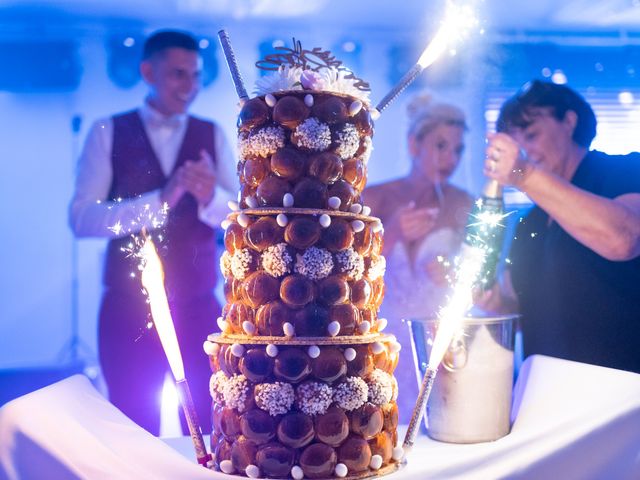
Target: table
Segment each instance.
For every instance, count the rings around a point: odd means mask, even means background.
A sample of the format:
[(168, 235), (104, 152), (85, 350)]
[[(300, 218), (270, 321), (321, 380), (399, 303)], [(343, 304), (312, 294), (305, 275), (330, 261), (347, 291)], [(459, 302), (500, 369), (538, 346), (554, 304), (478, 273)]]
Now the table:
[[(513, 425), (509, 435), (495, 442), (470, 445), (447, 444), (420, 437), (409, 458), (407, 467), (387, 478), (401, 480), (435, 478), (493, 479), (498, 478), (523, 479), (560, 478), (565, 479), (640, 479), (640, 375), (626, 372), (540, 356), (532, 356), (524, 363), (514, 390)], [(75, 376), (10, 402), (0, 409), (0, 479), (60, 478), (213, 479), (230, 479), (226, 475), (205, 470), (195, 464), (193, 450), (188, 438), (161, 440), (145, 432), (100, 396), (85, 377)]]

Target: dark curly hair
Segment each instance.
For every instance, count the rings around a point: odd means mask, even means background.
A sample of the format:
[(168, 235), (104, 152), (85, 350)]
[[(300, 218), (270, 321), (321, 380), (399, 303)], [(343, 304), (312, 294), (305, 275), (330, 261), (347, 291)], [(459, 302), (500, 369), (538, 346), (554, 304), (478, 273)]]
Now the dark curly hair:
[(158, 53), (162, 53), (170, 48), (180, 48), (191, 51), (199, 52), (199, 45), (196, 39), (189, 33), (177, 30), (162, 30), (154, 33), (146, 39), (144, 46), (142, 59), (147, 60)]
[(597, 121), (593, 110), (588, 102), (578, 93), (566, 86), (539, 80), (530, 81), (518, 92), (502, 104), (496, 126), (498, 132), (504, 132), (516, 128), (525, 128), (532, 123), (536, 115), (536, 110), (542, 108), (550, 108), (554, 117), (558, 120), (564, 119), (566, 112), (570, 110), (577, 114), (577, 122), (572, 138), (578, 145), (588, 148), (596, 134)]

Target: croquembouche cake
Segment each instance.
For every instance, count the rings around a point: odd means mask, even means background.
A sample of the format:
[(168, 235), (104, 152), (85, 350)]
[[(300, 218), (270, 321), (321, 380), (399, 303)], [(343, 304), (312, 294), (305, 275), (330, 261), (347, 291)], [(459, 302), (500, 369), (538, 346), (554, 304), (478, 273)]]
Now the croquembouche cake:
[(226, 473), (257, 478), (361, 478), (395, 471), (401, 454), (397, 446), (397, 383), (393, 375), (400, 347), (393, 336), (382, 333), (387, 322), (377, 314), (384, 295), (383, 227), (361, 200), (372, 146), (373, 124), (368, 98), (368, 85), (344, 67), (329, 52), (319, 49), (305, 50), (295, 41), (293, 49), (283, 48), (255, 64), (270, 72), (257, 81), (256, 96), (243, 103), (238, 119), (238, 173), (241, 185), (237, 203), (225, 222), (224, 251), (221, 258), (226, 304), (218, 321), (221, 333), (210, 335), (205, 345), (213, 373), (210, 383), (213, 423), (211, 446), (215, 468)]

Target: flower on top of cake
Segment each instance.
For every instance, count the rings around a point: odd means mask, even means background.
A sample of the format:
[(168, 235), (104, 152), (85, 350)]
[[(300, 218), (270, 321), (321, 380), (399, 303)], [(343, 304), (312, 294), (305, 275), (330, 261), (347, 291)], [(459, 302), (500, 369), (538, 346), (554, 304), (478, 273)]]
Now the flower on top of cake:
[(271, 72), (257, 80), (254, 92), (258, 96), (279, 92), (297, 90), (321, 91), (347, 95), (357, 98), (366, 104), (370, 102), (369, 98), (370, 88), (368, 83), (359, 78), (340, 61), (335, 58), (330, 51), (316, 47), (311, 50), (303, 49), (300, 42), (293, 39), (294, 49), (281, 46), (275, 48), (276, 52), (265, 56), (265, 58), (257, 62), (256, 66), (260, 69)]

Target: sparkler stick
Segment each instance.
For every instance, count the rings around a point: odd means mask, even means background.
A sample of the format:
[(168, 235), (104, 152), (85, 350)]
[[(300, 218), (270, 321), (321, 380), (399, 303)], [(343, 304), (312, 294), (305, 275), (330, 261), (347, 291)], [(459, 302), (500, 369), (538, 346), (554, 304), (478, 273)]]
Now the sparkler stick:
[(197, 415), (185, 376), (184, 367), (174, 326), (171, 316), (164, 286), (164, 275), (163, 268), (152, 240), (147, 238), (142, 248), (142, 257), (145, 261), (142, 273), (142, 283), (148, 294), (152, 316), (176, 383), (180, 399), (194, 446), (198, 463), (206, 467), (211, 458), (204, 443)]
[(465, 315), (473, 303), (472, 293), (475, 286), (491, 284), (495, 278), (496, 264), (499, 259), (502, 242), (502, 235), (504, 227), (500, 222), (505, 216), (502, 210), (502, 188), (495, 180), (491, 180), (485, 185), (482, 198), (477, 201), (475, 209), (471, 212), (464, 244), (458, 262), (453, 292), (447, 304), (440, 310), (438, 327), (425, 373), (403, 444), (404, 456), (408, 454), (413, 445), (441, 362), (454, 336), (458, 331)]
[(387, 108), (392, 101), (396, 98), (427, 68), (433, 64), (444, 53), (455, 44), (463, 39), (471, 28), (478, 26), (478, 21), (473, 14), (472, 9), (468, 6), (457, 6), (451, 2), (448, 2), (446, 16), (435, 36), (423, 51), (417, 62), (400, 80), (392, 89), (378, 104), (372, 112), (373, 116), (377, 118), (383, 110)]
[(245, 103), (249, 98), (245, 88), (243, 80), (239, 70), (235, 56), (228, 33), (223, 29), (218, 32), (218, 36), (220, 41), (235, 88), (240, 100), (241, 105)]

